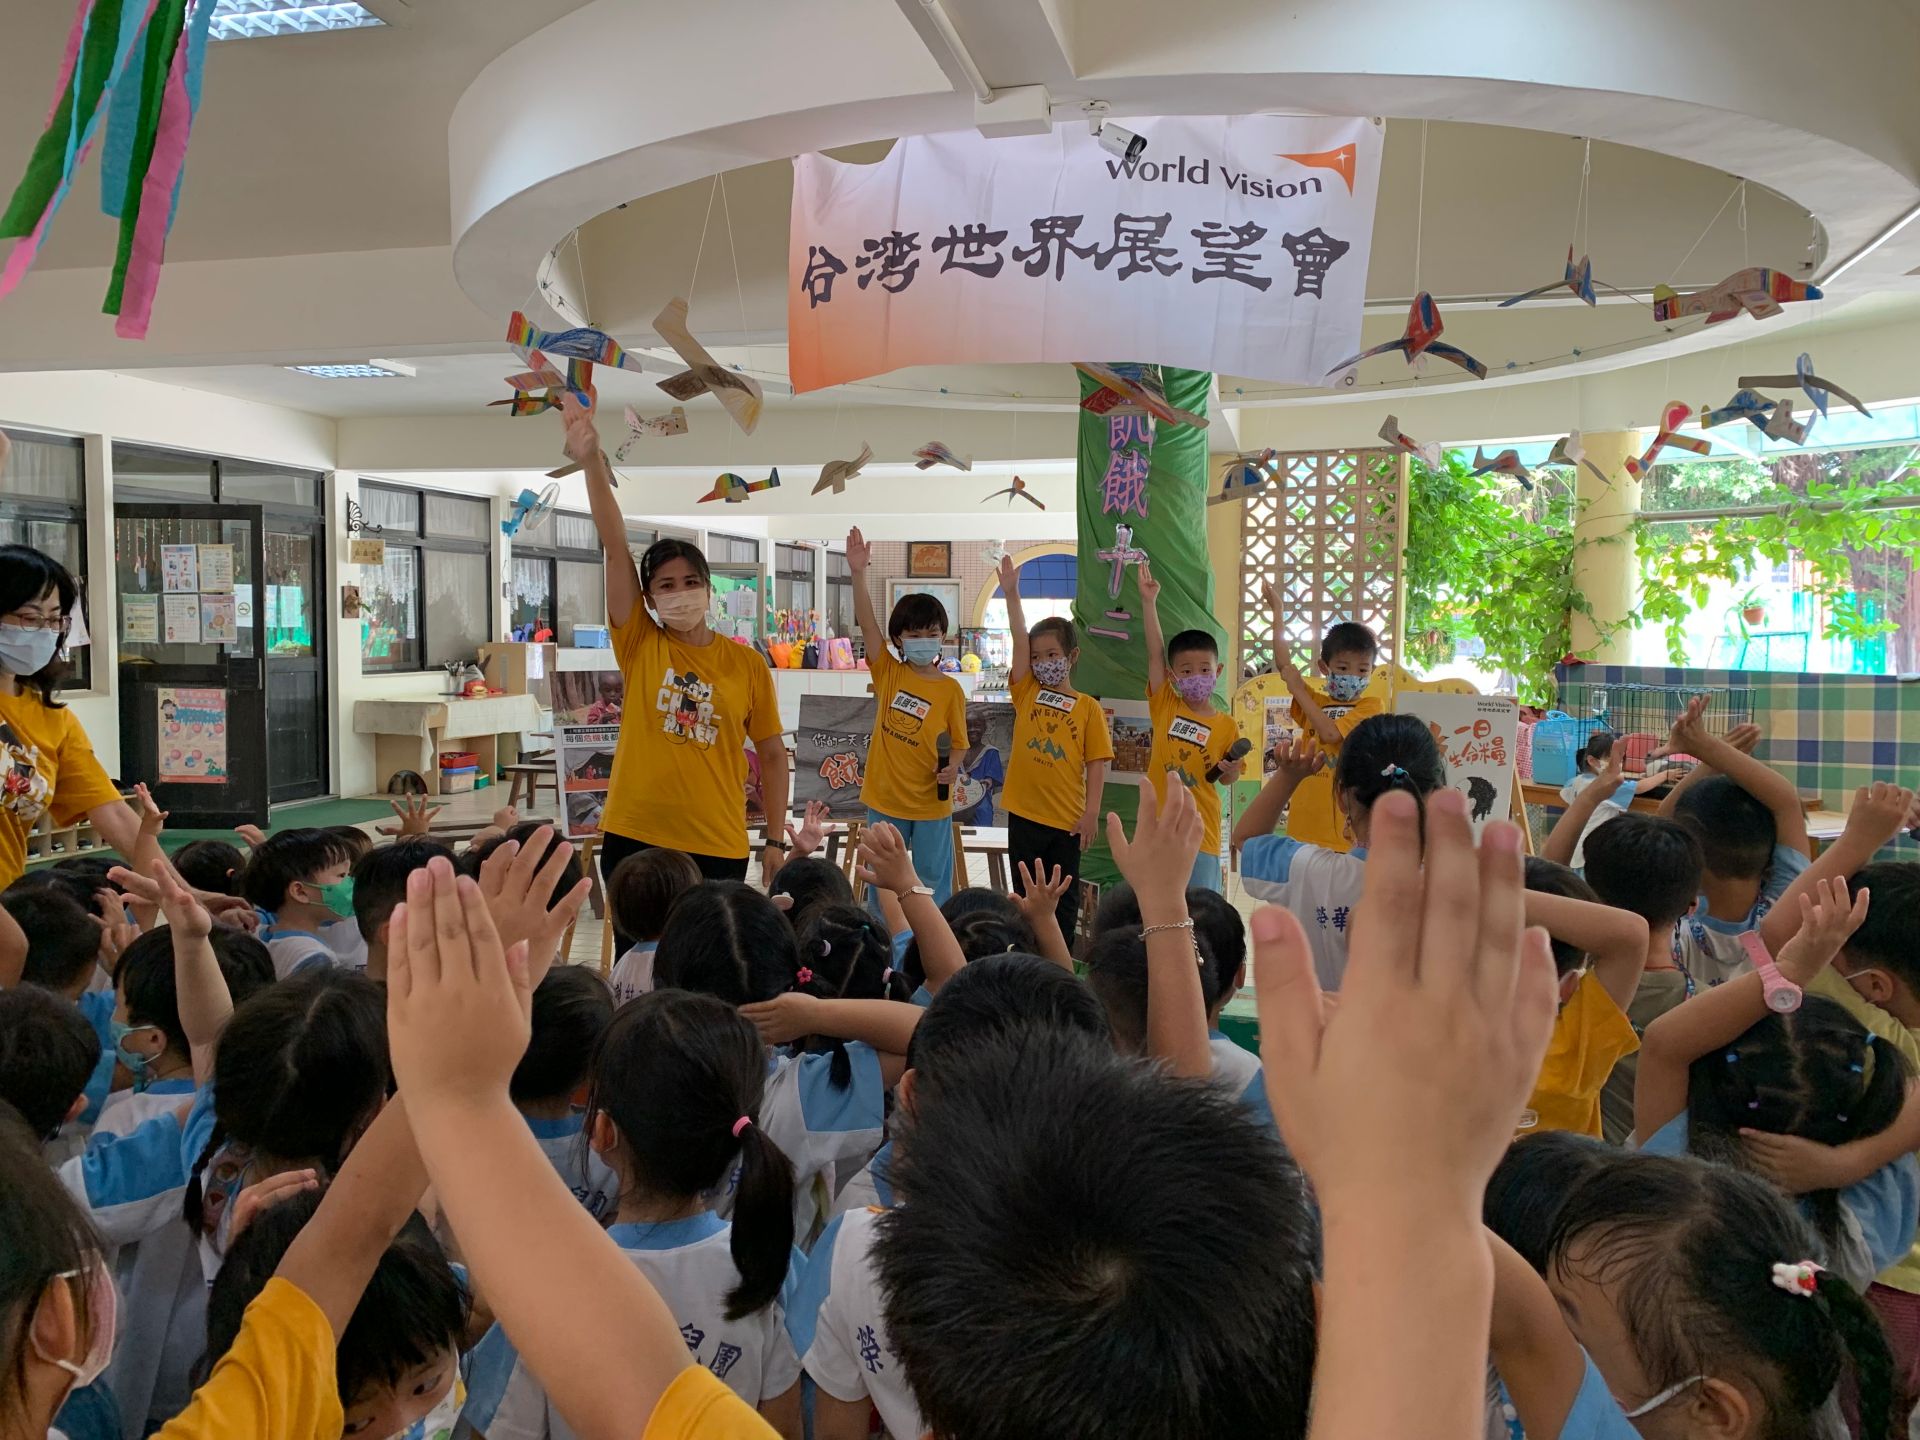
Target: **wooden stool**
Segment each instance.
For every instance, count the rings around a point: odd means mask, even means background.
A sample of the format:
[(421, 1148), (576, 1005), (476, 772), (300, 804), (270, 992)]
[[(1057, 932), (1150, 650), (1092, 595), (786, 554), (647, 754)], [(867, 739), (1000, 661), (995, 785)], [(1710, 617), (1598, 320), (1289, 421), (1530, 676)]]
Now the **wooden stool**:
[(540, 788), (543, 783), (552, 789), (556, 809), (561, 801), (557, 773), (552, 765), (521, 762), (502, 767), (503, 772), (510, 780), (508, 804), (517, 808), (521, 802), (524, 789), (527, 804), (537, 803)]

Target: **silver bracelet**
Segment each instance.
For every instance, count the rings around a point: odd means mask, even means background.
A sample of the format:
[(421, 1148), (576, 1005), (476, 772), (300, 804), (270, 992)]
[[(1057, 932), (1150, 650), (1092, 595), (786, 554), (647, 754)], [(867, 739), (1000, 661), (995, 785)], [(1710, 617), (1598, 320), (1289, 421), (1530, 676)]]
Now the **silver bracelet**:
[(1192, 917), (1180, 922), (1159, 924), (1143, 927), (1140, 937), (1144, 940), (1158, 933), (1177, 930), (1185, 930), (1190, 932), (1194, 930), (1194, 922)]

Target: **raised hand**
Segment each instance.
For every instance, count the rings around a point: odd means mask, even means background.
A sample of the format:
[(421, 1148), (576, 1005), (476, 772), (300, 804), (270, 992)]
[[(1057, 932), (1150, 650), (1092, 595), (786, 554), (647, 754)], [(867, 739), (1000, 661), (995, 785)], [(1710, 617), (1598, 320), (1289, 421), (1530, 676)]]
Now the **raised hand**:
[(1018, 596), (1018, 568), (1010, 554), (1004, 554), (1000, 559), (997, 571), (1003, 595)]
[(1142, 560), (1136, 568), (1136, 573), (1140, 597), (1143, 605), (1156, 605), (1161, 591), (1161, 584), (1153, 576), (1149, 561)]
[(1735, 749), (1747, 755), (1752, 755), (1763, 735), (1761, 727), (1756, 723), (1746, 722), (1732, 728), (1725, 737), (1726, 742)]
[(1056, 864), (1048, 875), (1045, 866), (1036, 861), (1030, 871), (1027, 861), (1017, 862), (1018, 886), (1010, 899), (1034, 924), (1044, 917), (1056, 915), (1058, 901), (1075, 883), (1074, 878)]
[(265, 843), (266, 837), (265, 833), (258, 825), (244, 824), (234, 827), (234, 833), (246, 844), (251, 848), (257, 848)]
[(295, 1194), (319, 1188), (318, 1172), (312, 1168), (281, 1172), (241, 1189), (235, 1197), (229, 1221), (228, 1243), (235, 1241), (259, 1214)]
[(1916, 792), (1886, 781), (1877, 781), (1856, 790), (1853, 803), (1847, 814), (1846, 830), (1876, 848), (1889, 842), (1913, 822)]
[(564, 430), (563, 449), (568, 458), (577, 464), (584, 465), (602, 454), (602, 446), (595, 422), (597, 403), (597, 391), (589, 386), (588, 397), (595, 402), (594, 408), (584, 407), (570, 391), (562, 391), (560, 407)]
[(823, 801), (811, 800), (806, 803), (801, 825), (797, 828), (790, 823), (786, 825), (786, 834), (792, 848), (788, 859), (803, 858), (819, 849), (824, 840), (824, 828), (830, 816), (829, 808)]
[(168, 812), (159, 809), (148, 788), (143, 782), (135, 785), (137, 803), (135, 807), (139, 817), (139, 834), (142, 839), (156, 838), (163, 831)]
[(871, 547), (858, 527), (854, 527), (848, 534), (845, 552), (847, 563), (851, 574), (856, 577), (862, 576), (868, 569), (871, 558)]
[(163, 859), (154, 861), (150, 872), (157, 889), (159, 905), (169, 925), (179, 937), (202, 938), (210, 935), (213, 921), (210, 914), (170, 862)]
[(1667, 741), (1647, 758), (1659, 758), (1676, 754), (1695, 754), (1694, 747), (1707, 738), (1703, 727), (1705, 714), (1710, 703), (1709, 696), (1699, 695), (1692, 698), (1680, 715), (1673, 723)]
[(95, 901), (101, 908), (100, 926), (101, 930), (100, 957), (104, 967), (111, 973), (123, 951), (141, 934), (141, 926), (129, 917), (126, 900), (120, 893), (104, 888), (96, 892)]
[(900, 895), (906, 894), (921, 882), (913, 866), (911, 854), (899, 830), (888, 822), (878, 822), (863, 827), (857, 849), (861, 877), (868, 883)]
[(1303, 733), (1283, 735), (1276, 741), (1272, 751), (1276, 773), (1287, 777), (1296, 785), (1326, 768), (1326, 757), (1313, 734)]
[(441, 805), (430, 805), (428, 795), (411, 793), (388, 801), (399, 821), (397, 825), (384, 824), (376, 826), (377, 832), (384, 835), (425, 835), (430, 833), (432, 816), (445, 807)]
[(1847, 882), (1841, 877), (1818, 880), (1811, 893), (1803, 892), (1798, 896), (1800, 924), (1792, 939), (1782, 946), (1776, 964), (1783, 975), (1804, 987), (1809, 984), (1834, 958), (1867, 916), (1871, 891), (1863, 888), (1849, 902)]
[(537, 986), (557, 958), (559, 944), (591, 890), (591, 880), (582, 877), (557, 903), (548, 903), (574, 856), (573, 845), (557, 836), (553, 826), (541, 826), (523, 845), (509, 840), (495, 848), (482, 865), (478, 887), (504, 949), (524, 944), (531, 984)]
[(1185, 892), (1204, 833), (1202, 818), (1190, 790), (1176, 779), (1168, 778), (1166, 802), (1158, 802), (1151, 785), (1140, 785), (1134, 836), (1127, 838), (1117, 814), (1109, 813), (1107, 820), (1109, 844), (1116, 864), (1139, 898), (1143, 917), (1154, 906), (1185, 908)]

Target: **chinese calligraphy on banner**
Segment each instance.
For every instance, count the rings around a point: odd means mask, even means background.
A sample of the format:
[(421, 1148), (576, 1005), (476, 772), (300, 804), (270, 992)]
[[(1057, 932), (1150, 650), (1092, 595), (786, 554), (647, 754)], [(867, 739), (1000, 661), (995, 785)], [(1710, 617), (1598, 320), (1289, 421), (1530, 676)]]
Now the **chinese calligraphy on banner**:
[(1476, 836), (1490, 820), (1510, 819), (1514, 781), (1513, 759), (1517, 741), (1518, 707), (1515, 698), (1404, 689), (1398, 692), (1394, 709), (1425, 721), (1434, 736), (1446, 766), (1447, 785), (1469, 796), (1472, 822)]
[(972, 131), (902, 139), (878, 165), (847, 164), (816, 154), (797, 157), (790, 237), (789, 334), (791, 378), (799, 393), (927, 362), (1139, 360), (1286, 382), (1322, 383), (1328, 370), (1358, 347), (1379, 172), (1381, 131), (1365, 118), (1239, 116), (1129, 120), (1151, 143), (1131, 171), (1077, 124), (1044, 136), (987, 139)]

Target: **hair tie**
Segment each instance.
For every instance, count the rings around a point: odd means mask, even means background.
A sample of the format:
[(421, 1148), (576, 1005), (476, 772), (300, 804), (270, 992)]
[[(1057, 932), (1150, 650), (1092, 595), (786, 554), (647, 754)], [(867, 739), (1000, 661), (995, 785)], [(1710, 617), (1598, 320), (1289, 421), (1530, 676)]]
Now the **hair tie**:
[(1844, 1124), (1848, 1122), (1849, 1117), (1844, 1114), (1838, 1114), (1836, 1117), (1837, 1122)]
[(814, 977), (814, 973), (810, 968), (803, 966), (798, 970), (796, 977), (796, 984), (805, 985), (811, 983)]
[(1771, 1281), (1774, 1286), (1793, 1295), (1811, 1298), (1817, 1294), (1817, 1276), (1824, 1271), (1824, 1266), (1810, 1260), (1804, 1260), (1795, 1264), (1774, 1263), (1771, 1268)]
[(823, 937), (820, 942), (820, 953), (824, 956), (829, 956), (831, 953), (831, 941)]
[(1858, 1074), (1863, 1074), (1863, 1064), (1855, 1062), (1849, 1068), (1851, 1073)]
[(883, 971), (881, 981), (883, 986), (887, 985), (896, 973), (895, 967), (890, 963)]
[(1740, 1057), (1737, 1051), (1730, 1051), (1726, 1052), (1725, 1059), (1728, 1064), (1733, 1064), (1738, 1063)]
[(1381, 770), (1382, 777), (1393, 779), (1410, 779), (1409, 773), (1398, 764), (1390, 764)]
[(745, 1130), (753, 1124), (751, 1116), (742, 1114), (733, 1124), (731, 1128), (732, 1137), (739, 1139)]

